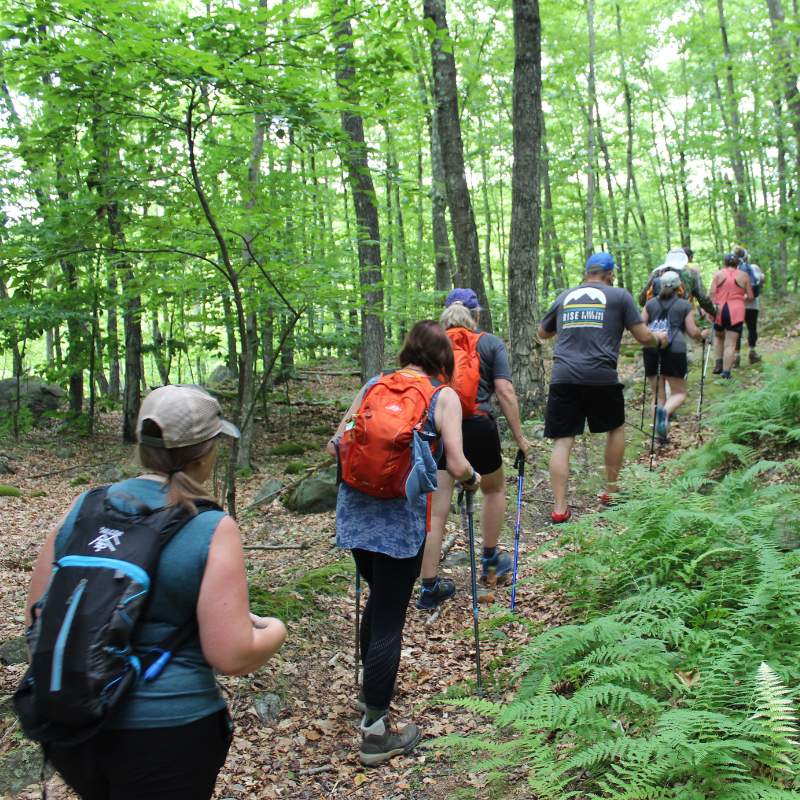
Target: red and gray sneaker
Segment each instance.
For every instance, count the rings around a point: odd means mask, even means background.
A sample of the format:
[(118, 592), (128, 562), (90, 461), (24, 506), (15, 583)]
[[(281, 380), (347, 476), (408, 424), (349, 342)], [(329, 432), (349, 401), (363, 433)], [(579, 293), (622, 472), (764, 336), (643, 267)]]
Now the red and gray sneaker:
[(551, 512), (551, 522), (554, 524), (562, 524), (567, 522), (571, 519), (572, 513), (568, 507), (565, 512), (561, 513), (555, 511)]
[(388, 713), (369, 725), (365, 725), (366, 717), (362, 720), (360, 728), (362, 737), (359, 758), (360, 762), (366, 766), (377, 766), (397, 755), (405, 754), (414, 749), (422, 737), (419, 728), (413, 724), (409, 724), (398, 730), (393, 730)]

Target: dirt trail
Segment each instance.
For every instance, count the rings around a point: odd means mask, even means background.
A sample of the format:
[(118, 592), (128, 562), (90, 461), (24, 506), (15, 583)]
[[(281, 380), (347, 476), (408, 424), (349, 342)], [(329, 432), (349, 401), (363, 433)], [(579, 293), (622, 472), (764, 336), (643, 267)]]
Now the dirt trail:
[[(457, 787), (472, 788), (481, 797), (482, 777), (468, 773), (442, 750), (423, 747), (379, 770), (365, 770), (356, 762), (358, 713), (354, 708), (354, 598), (349, 557), (332, 546), (333, 513), (300, 516), (287, 512), (277, 500), (241, 518), (245, 544), (303, 543), (307, 550), (247, 551), (250, 582), (290, 612), (288, 641), (280, 654), (254, 676), (220, 679), (236, 724), (236, 736), (218, 785), (217, 798), (382, 798), (435, 799), (449, 797)], [(43, 537), (78, 491), (116, 478), (108, 466), (76, 469), (76, 465), (101, 462), (131, 465), (133, 451), (118, 444), (119, 418), (108, 414), (91, 442), (70, 439), (54, 428), (32, 432), (21, 445), (1, 448), (17, 471), (7, 480), (24, 491), (22, 498), (0, 497), (4, 525), (0, 577), (0, 642), (22, 634), (22, 608), (28, 574)], [(481, 732), (484, 723), (473, 714), (436, 702), (440, 697), (470, 688), (475, 678), (466, 537), (457, 518), (451, 516), (450, 531), (460, 533), (442, 572), (455, 580), (459, 591), (432, 626), (425, 625), (429, 615), (410, 607), (394, 711), (399, 719), (412, 719), (423, 727), (425, 745), (443, 734)], [(517, 593), (517, 619), (507, 617), (509, 590), (497, 589), (495, 606), (483, 607), (482, 655), (487, 696), (501, 699), (513, 691), (514, 654), (539, 630), (563, 620), (565, 613), (557, 595), (543, 593), (532, 580), (522, 580)], [(261, 471), (241, 483), (240, 508), (245, 506), (266, 477), (292, 478), (283, 474), (291, 458), (269, 455), (271, 448), (301, 436), (313, 448), (304, 458), (311, 463), (321, 459), (326, 427), (332, 431), (340, 412), (334, 407), (304, 406), (300, 395), (276, 410), (253, 449)], [(534, 436), (536, 425), (530, 425), (534, 446), (525, 482), (520, 576), (531, 579), (540, 563), (553, 555), (546, 546), (559, 532), (548, 523), (552, 500), (546, 470), (550, 444)], [(578, 515), (599, 509), (594, 493), (602, 487), (602, 437), (582, 437), (573, 454), (572, 506)], [(690, 379), (690, 397), (672, 429), (673, 446), (659, 450), (659, 461), (696, 442), (696, 370)], [(641, 368), (637, 350), (621, 359), (621, 375), (628, 381), (628, 421), (640, 422)], [(322, 378), (311, 389), (305, 384), (295, 391), (318, 404), (319, 397), (345, 399), (356, 389), (352, 378)], [(256, 717), (254, 695), (264, 691), (280, 695), (282, 708), (276, 720), (266, 725)], [(512, 547), (516, 480), (512, 466), (514, 449), (506, 446), (509, 512), (501, 543)], [(646, 434), (629, 427), (627, 460), (648, 461)], [(20, 746), (20, 737), (6, 711), (0, 736), (0, 756)], [(0, 691), (10, 695), (24, 670), (23, 665), (0, 666)], [(57, 777), (49, 781), (48, 796), (55, 799), (72, 797)], [(708, 404), (725, 389), (707, 380)], [(759, 369), (741, 370), (741, 381), (758, 381)], [(17, 797), (39, 798), (38, 789), (30, 788)]]

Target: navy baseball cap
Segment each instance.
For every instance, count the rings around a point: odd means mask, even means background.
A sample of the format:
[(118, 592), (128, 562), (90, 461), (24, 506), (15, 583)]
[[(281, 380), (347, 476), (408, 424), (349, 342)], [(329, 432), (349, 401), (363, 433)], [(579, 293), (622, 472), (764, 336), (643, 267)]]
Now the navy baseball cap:
[(480, 305), (477, 295), (474, 290), (467, 288), (454, 288), (447, 296), (444, 304), (446, 308), (454, 303), (459, 302), (469, 309), (479, 309)]
[(591, 255), (586, 262), (585, 271), (595, 268), (599, 268), (605, 271), (611, 271), (615, 269), (615, 263), (613, 258), (610, 253), (600, 252)]

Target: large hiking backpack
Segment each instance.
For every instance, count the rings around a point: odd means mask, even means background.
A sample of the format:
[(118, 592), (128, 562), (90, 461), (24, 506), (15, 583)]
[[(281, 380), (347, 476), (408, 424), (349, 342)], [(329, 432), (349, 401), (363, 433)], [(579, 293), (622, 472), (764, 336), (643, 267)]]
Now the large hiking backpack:
[(739, 269), (746, 273), (750, 279), (754, 298), (758, 297), (760, 294), (763, 275), (755, 264), (754, 266), (748, 262), (743, 262), (739, 265)]
[(347, 423), (339, 445), (341, 479), (348, 485), (371, 496), (384, 499), (405, 497), (406, 481), (412, 466), (412, 444), (415, 432), (430, 442), (432, 450), (438, 438), (429, 430), (429, 410), (433, 397), (444, 386), (438, 381), (410, 371), (399, 370), (382, 374), (367, 390), (356, 413)]
[(459, 397), (462, 409), (462, 417), (466, 419), (481, 413), (477, 401), (480, 379), (480, 359), (477, 349), (477, 344), (483, 333), (477, 333), (464, 328), (459, 327), (447, 329), (447, 333), (453, 348), (455, 365), (453, 379), (450, 385), (455, 390)]
[(660, 277), (664, 272), (671, 271), (677, 272), (681, 280), (680, 286), (674, 291), (674, 296), (686, 299), (691, 300), (691, 288), (692, 277), (684, 270), (679, 271), (671, 267), (661, 267), (652, 272), (650, 281), (645, 293), (645, 302), (659, 295), (660, 291)]
[[(75, 745), (87, 740), (100, 730), (111, 712), (142, 674), (145, 680), (154, 680), (161, 672), (171, 656), (197, 629), (194, 616), (148, 653), (135, 653), (132, 644), (135, 627), (147, 607), (161, 552), (174, 535), (193, 517), (180, 505), (154, 510), (143, 506), (141, 514), (127, 515), (113, 507), (107, 497), (107, 487), (98, 487), (85, 496), (63, 555), (56, 561), (47, 591), (32, 607), (33, 622), (26, 632), (31, 664), (15, 694), (14, 704), (25, 735), (44, 744)], [(197, 501), (198, 512), (220, 507), (209, 501)]]

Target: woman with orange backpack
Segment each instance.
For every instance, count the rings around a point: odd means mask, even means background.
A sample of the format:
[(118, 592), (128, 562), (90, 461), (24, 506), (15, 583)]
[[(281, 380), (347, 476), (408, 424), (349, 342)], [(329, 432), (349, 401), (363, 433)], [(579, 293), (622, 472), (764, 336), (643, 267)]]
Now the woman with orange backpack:
[[(485, 583), (489, 574), (493, 572), (500, 584), (510, 581), (513, 568), (512, 557), (497, 547), (506, 509), (506, 490), (499, 433), (489, 400), (495, 393), (519, 449), (526, 455), (530, 446), (522, 431), (518, 404), (504, 343), (494, 335), (477, 331), (480, 308), (476, 293), (472, 289), (456, 288), (449, 293), (440, 320), (453, 346), (455, 363), (455, 376), (452, 384), (460, 399), (463, 420), (462, 431), (466, 458), (482, 473), (481, 490), (482, 495), (481, 524), (483, 544), (481, 581)], [(438, 577), (438, 567), (445, 525), (452, 501), (453, 482), (449, 475), (449, 454), (445, 454), (439, 464), (438, 488), (433, 498), (431, 529), (426, 544), (422, 567), (422, 587), (416, 604), (418, 609), (433, 609), (456, 592), (452, 580)]]
[(466, 459), (462, 450), (461, 409), (457, 393), (441, 381), (452, 379), (454, 364), (452, 346), (443, 329), (434, 320), (419, 321), (407, 336), (399, 356), (400, 369), (375, 376), (359, 391), (328, 446), (328, 452), (338, 457), (341, 473), (336, 515), (337, 545), (351, 550), (358, 572), (371, 588), (360, 627), (360, 648), (363, 661), (363, 687), (358, 704), (362, 711), (360, 761), (372, 767), (413, 749), (421, 738), (418, 726), (410, 724), (395, 732), (390, 725), (389, 710), (399, 667), (403, 632), (408, 604), (419, 572), (430, 518), (430, 493), (436, 486), (436, 456), (442, 448), (447, 455), (449, 474), (471, 492), (478, 488), (481, 478)]

